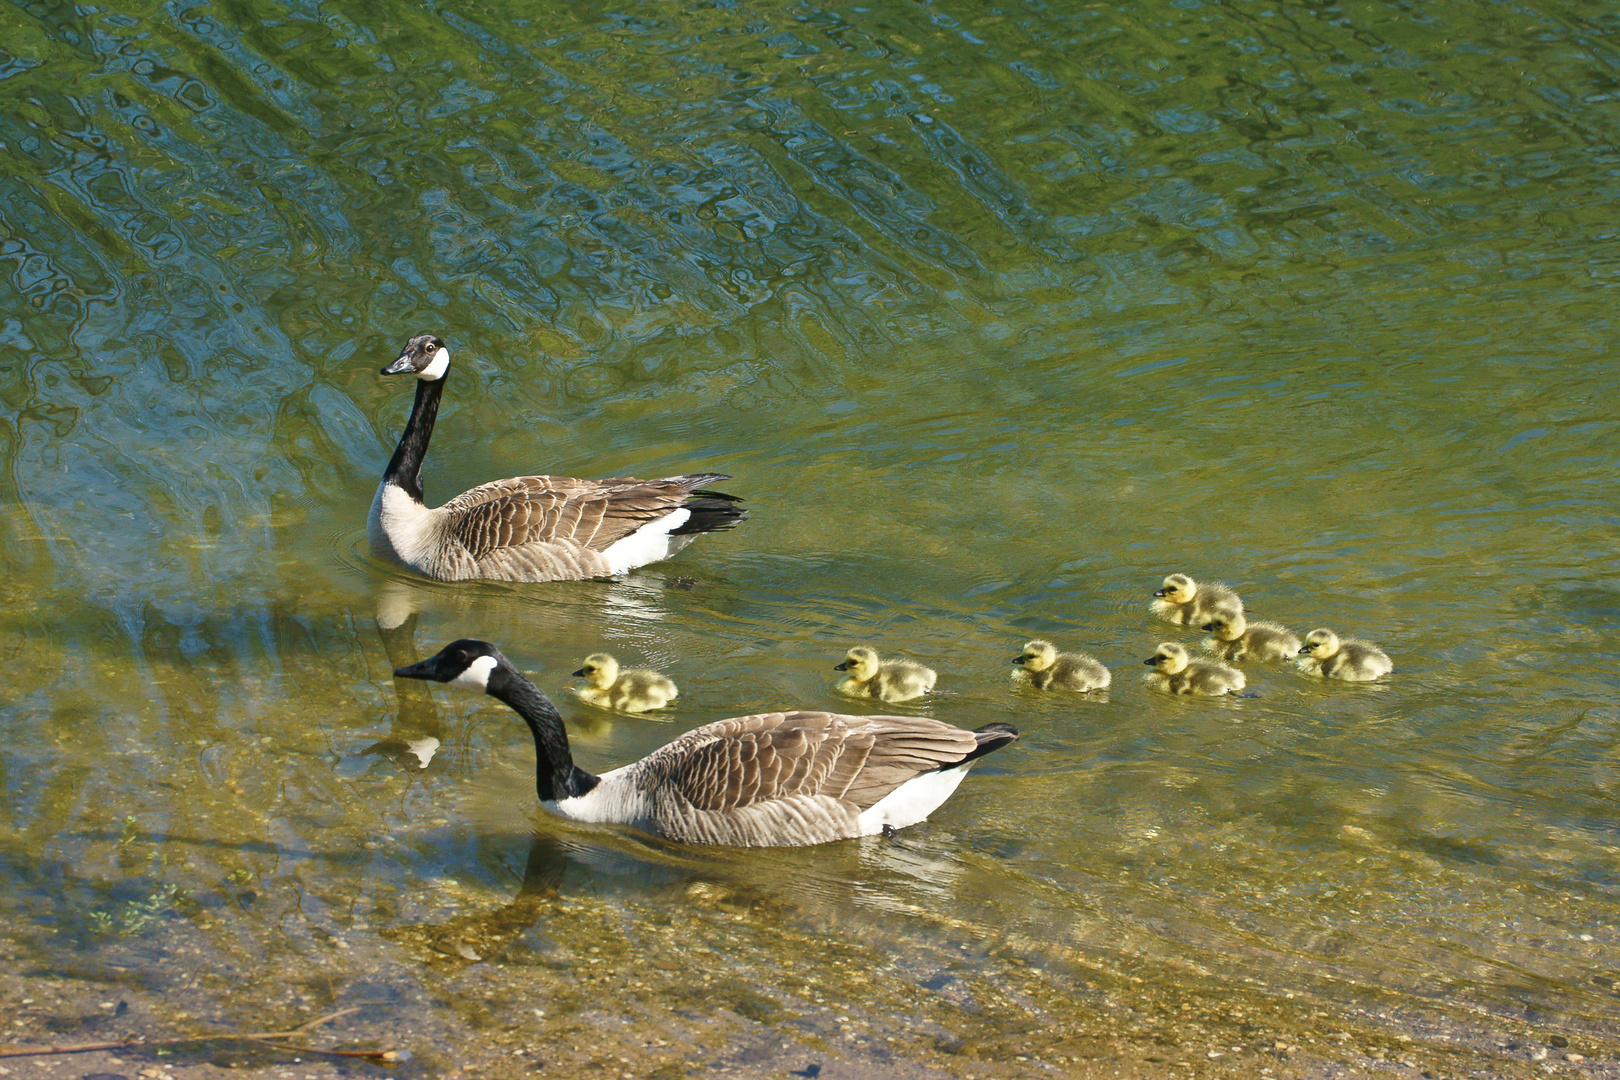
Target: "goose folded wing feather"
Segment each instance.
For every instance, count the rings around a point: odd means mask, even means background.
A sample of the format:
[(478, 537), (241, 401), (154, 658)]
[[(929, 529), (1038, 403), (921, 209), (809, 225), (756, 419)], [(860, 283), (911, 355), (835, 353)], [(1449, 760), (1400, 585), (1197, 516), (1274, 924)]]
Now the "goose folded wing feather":
[[(725, 721), (699, 729), (716, 737), (681, 756), (668, 774), (667, 785), (698, 811), (728, 811), (777, 798), (798, 795), (820, 795), (839, 801), (865, 762), (875, 740), (868, 734), (856, 733), (827, 714), (786, 714), (776, 713)], [(735, 725), (733, 730), (715, 730)]]
[(589, 550), (602, 550), (649, 522), (679, 509), (687, 493), (681, 486), (660, 481), (590, 481), (564, 477), (530, 476), (492, 482), (471, 490), (445, 504), (444, 511), (453, 515), (453, 534), (474, 559), (481, 559), (499, 550), (539, 542), (570, 545)]

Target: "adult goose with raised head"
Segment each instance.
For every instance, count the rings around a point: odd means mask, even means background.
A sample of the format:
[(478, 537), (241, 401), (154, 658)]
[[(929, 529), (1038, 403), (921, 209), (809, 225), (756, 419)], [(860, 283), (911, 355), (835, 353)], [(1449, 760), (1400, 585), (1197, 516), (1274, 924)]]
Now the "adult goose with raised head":
[(433, 509), (425, 505), (420, 470), (434, 426), (450, 361), (449, 350), (438, 336), (423, 334), (413, 337), (382, 375), (410, 373), (418, 379), (414, 407), (374, 498), (368, 519), (368, 538), (374, 554), (439, 581), (489, 579), (522, 583), (610, 577), (674, 555), (700, 533), (732, 528), (747, 514), (736, 497), (704, 486), (730, 477), (719, 473), (698, 473), (651, 480), (624, 478), (593, 480), (541, 475), (522, 476), (482, 484)]

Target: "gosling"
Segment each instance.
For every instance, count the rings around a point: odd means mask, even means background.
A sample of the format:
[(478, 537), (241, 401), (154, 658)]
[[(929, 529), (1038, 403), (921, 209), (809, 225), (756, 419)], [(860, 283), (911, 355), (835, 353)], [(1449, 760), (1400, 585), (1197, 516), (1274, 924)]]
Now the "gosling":
[(834, 670), (849, 672), (836, 686), (839, 692), (852, 697), (870, 698), (892, 703), (915, 699), (931, 692), (938, 675), (933, 669), (911, 661), (894, 659), (880, 661), (878, 654), (870, 647), (858, 646), (848, 651), (845, 661), (835, 666)]
[(666, 707), (678, 694), (676, 684), (666, 676), (648, 669), (621, 670), (615, 658), (606, 653), (593, 653), (585, 658), (583, 665), (573, 676), (586, 678), (589, 686), (574, 689), (580, 699), (596, 707), (631, 713), (641, 713)]
[(1242, 601), (1230, 587), (1217, 582), (1199, 584), (1185, 574), (1173, 573), (1164, 578), (1163, 587), (1153, 593), (1155, 599), (1150, 605), (1151, 612), (1164, 620), (1181, 625), (1200, 626), (1210, 620), (1219, 609), (1242, 610)]
[(1015, 681), (1028, 684), (1038, 689), (1059, 689), (1083, 692), (1105, 689), (1110, 685), (1111, 677), (1109, 670), (1091, 655), (1077, 652), (1058, 652), (1053, 644), (1044, 640), (1032, 640), (1025, 645), (1021, 654), (1013, 659), (1014, 668), (1012, 674)]
[(1300, 651), (1301, 640), (1290, 629), (1273, 622), (1248, 622), (1240, 609), (1222, 608), (1210, 620), (1201, 627), (1214, 635), (1203, 641), (1204, 649), (1229, 663), (1283, 660), (1295, 657)]
[(1155, 669), (1145, 674), (1145, 681), (1155, 688), (1169, 693), (1217, 696), (1240, 693), (1246, 684), (1246, 678), (1242, 672), (1218, 662), (1194, 659), (1182, 645), (1170, 641), (1159, 645), (1155, 654), (1143, 662)]
[(1315, 629), (1308, 634), (1297, 661), (1299, 669), (1309, 675), (1348, 681), (1371, 681), (1391, 672), (1393, 665), (1389, 657), (1376, 645), (1354, 638), (1340, 638), (1329, 629)]

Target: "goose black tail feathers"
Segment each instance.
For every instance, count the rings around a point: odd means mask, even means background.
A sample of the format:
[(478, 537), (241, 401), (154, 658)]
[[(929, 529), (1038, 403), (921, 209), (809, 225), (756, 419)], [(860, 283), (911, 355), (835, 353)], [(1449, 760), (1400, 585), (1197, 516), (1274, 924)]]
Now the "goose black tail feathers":
[(1016, 727), (1008, 723), (996, 722), (973, 729), (979, 745), (955, 765), (949, 767), (954, 768), (974, 761), (1007, 745), (1019, 737), (1019, 733)]
[[(747, 516), (748, 510), (739, 505), (741, 498), (711, 489), (700, 489), (694, 491), (681, 505), (690, 512), (690, 517), (680, 526), (672, 531), (671, 535), (697, 534), (734, 528)], [(703, 480), (729, 478), (719, 474), (709, 474)]]

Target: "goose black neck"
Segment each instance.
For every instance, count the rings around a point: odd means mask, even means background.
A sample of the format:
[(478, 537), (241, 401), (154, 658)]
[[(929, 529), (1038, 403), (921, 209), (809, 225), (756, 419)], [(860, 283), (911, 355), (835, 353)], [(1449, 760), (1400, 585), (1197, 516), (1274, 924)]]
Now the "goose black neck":
[(417, 502), (423, 502), (424, 491), (420, 478), (420, 470), (434, 426), (443, 390), (444, 378), (434, 380), (419, 380), (412, 410), (395, 452), (385, 473), (384, 481), (397, 485)]
[(574, 765), (563, 721), (549, 698), (522, 674), (503, 663), (490, 674), (486, 692), (505, 703), (520, 715), (529, 727), (534, 739), (537, 757), (536, 788), (539, 799), (544, 802), (584, 795), (599, 782), (596, 776)]

